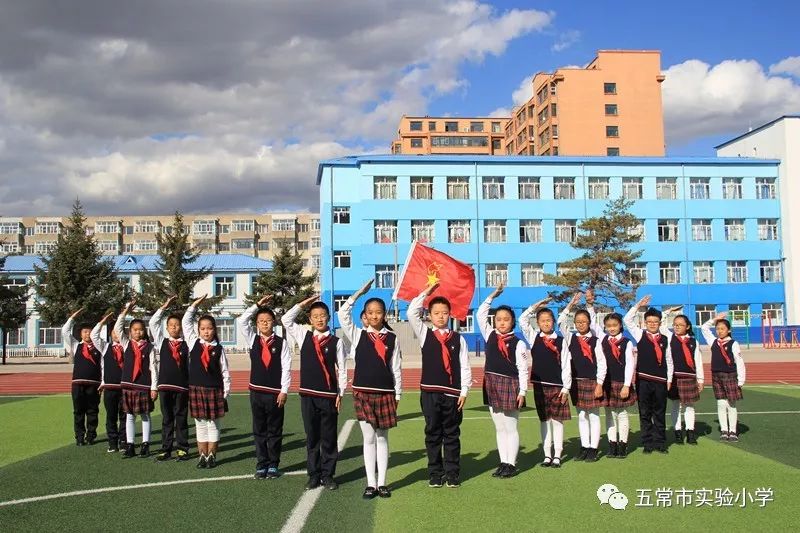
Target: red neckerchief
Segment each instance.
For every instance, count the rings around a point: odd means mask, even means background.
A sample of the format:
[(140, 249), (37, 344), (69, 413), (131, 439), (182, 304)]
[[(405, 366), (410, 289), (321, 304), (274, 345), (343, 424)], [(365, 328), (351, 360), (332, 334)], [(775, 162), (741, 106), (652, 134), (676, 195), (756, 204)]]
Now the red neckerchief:
[(446, 344), (452, 336), (452, 331), (445, 332), (442, 330), (434, 330), (434, 333), (441, 346), (442, 359), (445, 371), (448, 375), (450, 384), (453, 384), (453, 378), (449, 352)]
[(331, 389), (331, 377), (325, 364), (324, 357), (322, 349), (331, 341), (331, 335), (314, 335), (312, 332), (312, 338), (317, 357), (323, 372), (328, 388)]
[(661, 336), (659, 333), (653, 334), (646, 332), (648, 337), (653, 344), (656, 353), (657, 365), (661, 366), (663, 358), (663, 352), (660, 343), (659, 343)]
[(114, 357), (120, 369), (123, 367), (123, 349), (122, 344), (116, 343), (112, 345), (112, 349)]
[(84, 342), (82, 346), (82, 354), (84, 358), (91, 362), (91, 363), (96, 365), (96, 363), (93, 358), (91, 354), (91, 348), (94, 346), (90, 343), (88, 343)]
[(561, 364), (561, 355), (559, 350), (556, 344), (552, 338), (545, 334), (541, 334), (540, 337), (545, 346), (554, 353), (558, 361), (559, 365)]
[(387, 347), (385, 343), (386, 335), (385, 333), (378, 333), (368, 332), (369, 337), (371, 340), (375, 349), (379, 356), (382, 360), (385, 366), (386, 362), (386, 353)]
[(132, 381), (135, 381), (141, 373), (141, 362), (143, 357), (142, 350), (147, 346), (147, 341), (144, 340), (140, 341), (130, 341), (131, 347), (134, 353), (134, 357), (132, 377)]
[(613, 357), (618, 361), (616, 362), (621, 362), (621, 352), (619, 344), (622, 339), (617, 339), (612, 336), (608, 336), (607, 339), (612, 352)]
[(272, 346), (274, 339), (274, 334), (272, 334), (268, 337), (265, 337), (259, 334), (259, 338), (261, 346), (261, 359), (264, 365), (265, 369), (270, 367), (271, 360)]
[(721, 354), (724, 359), (726, 363), (729, 367), (732, 363), (726, 347), (726, 342), (721, 339), (717, 339), (717, 343), (720, 350)]
[(212, 347), (210, 344), (204, 343), (201, 342), (202, 348), (201, 358), (201, 362), (203, 366), (205, 371), (208, 372), (210, 361), (210, 351)]
[(585, 337), (577, 334), (577, 338), (580, 345), (581, 350), (583, 354), (589, 361), (592, 365), (594, 362), (591, 345), (589, 343), (589, 337)]
[(511, 358), (508, 349), (507, 341), (508, 341), (516, 335), (512, 332), (505, 334), (499, 333), (501, 332), (496, 332), (496, 335), (498, 348), (504, 358), (511, 362)]
[(678, 336), (678, 340), (681, 342), (684, 357), (687, 364), (692, 370), (695, 370), (695, 365), (693, 357), (690, 349), (688, 343), (691, 338), (688, 334), (687, 336), (683, 337)]
[(171, 354), (174, 360), (178, 367), (180, 367), (181, 363), (180, 347), (183, 341), (179, 340), (174, 340), (170, 339), (169, 342), (170, 346)]

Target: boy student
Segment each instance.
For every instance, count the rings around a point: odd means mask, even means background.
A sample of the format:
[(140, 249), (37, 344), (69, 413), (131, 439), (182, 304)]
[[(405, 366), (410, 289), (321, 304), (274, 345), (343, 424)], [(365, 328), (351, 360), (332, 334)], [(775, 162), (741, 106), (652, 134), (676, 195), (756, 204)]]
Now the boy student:
[(275, 313), (266, 305), (272, 296), (264, 296), (255, 304), (247, 308), (236, 321), (238, 330), (249, 346), (251, 367), (249, 385), (253, 432), (256, 449), (257, 463), (254, 478), (259, 479), (274, 479), (280, 476), (279, 466), (283, 437), (284, 409), (290, 384), (291, 353), (288, 342), (283, 338), (274, 334)]
[[(282, 323), (287, 335), (300, 348), (300, 393), (301, 411), (306, 434), (308, 487), (312, 489), (318, 487), (324, 478), (329, 486), (334, 476), (338, 458), (337, 441), (338, 414), (347, 382), (344, 346), (342, 340), (332, 334), (328, 326), (330, 315), (328, 306), (315, 295), (295, 305), (282, 316)], [(307, 309), (307, 314), (311, 327), (310, 331), (297, 322), (297, 317), (303, 309)]]
[(177, 461), (185, 461), (189, 459), (188, 424), (188, 346), (182, 337), (181, 315), (168, 315), (165, 336), (162, 320), (163, 314), (177, 297), (172, 295), (154, 314), (149, 322), (149, 329), (153, 337), (153, 345), (159, 352), (159, 379), (158, 388), (162, 417), (162, 448), (156, 457), (156, 461), (165, 461), (171, 458), (174, 447)]
[(437, 289), (440, 283), (435, 283), (423, 291), (409, 303), (407, 314), (409, 321), (422, 349), (421, 405), (425, 420), (425, 442), (428, 458), (429, 486), (435, 488), (442, 487), (444, 477), (447, 487), (455, 488), (460, 486), (460, 426), (463, 416), (463, 409), (472, 379), (466, 341), (459, 333), (449, 329), (450, 303), (445, 297), (437, 296), (430, 301), (428, 309), (433, 328), (428, 328), (422, 320), (424, 300)]
[(106, 412), (106, 432), (108, 440), (108, 447), (107, 452), (111, 453), (120, 451), (119, 443), (126, 443), (126, 415), (123, 408), (121, 382), (123, 366), (124, 350), (116, 334), (111, 331), (112, 343), (108, 343), (104, 336), (106, 321), (111, 317), (112, 313), (107, 313), (93, 329), (90, 336), (94, 345), (102, 355), (101, 364), (101, 370), (102, 378), (100, 387), (103, 392), (103, 401)]
[(82, 306), (78, 311), (72, 314), (62, 328), (62, 336), (64, 347), (70, 351), (73, 356), (72, 391), (74, 423), (74, 432), (77, 445), (94, 444), (97, 434), (98, 417), (100, 400), (99, 389), (101, 382), (101, 355), (91, 340), (92, 327), (86, 324), (80, 325), (80, 341), (73, 336), (73, 329), (76, 317), (85, 310)]
[(668, 453), (666, 442), (666, 421), (667, 393), (671, 386), (673, 375), (673, 361), (668, 337), (660, 332), (662, 317), (662, 312), (649, 307), (644, 315), (645, 326), (646, 330), (642, 330), (637, 323), (636, 315), (639, 308), (649, 305), (651, 298), (649, 294), (635, 304), (624, 317), (624, 324), (637, 343), (637, 389), (642, 441), (645, 455), (657, 450), (661, 453)]

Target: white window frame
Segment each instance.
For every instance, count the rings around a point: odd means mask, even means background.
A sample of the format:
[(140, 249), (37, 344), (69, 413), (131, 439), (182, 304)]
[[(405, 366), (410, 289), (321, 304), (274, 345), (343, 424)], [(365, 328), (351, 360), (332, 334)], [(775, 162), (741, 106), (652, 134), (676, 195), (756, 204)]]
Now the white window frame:
[(542, 220), (527, 219), (519, 221), (520, 227), (520, 243), (537, 243), (542, 242)]
[(482, 198), (485, 200), (497, 200), (504, 199), (504, 183), (505, 181), (503, 177), (493, 176), (482, 177)]
[(375, 265), (375, 281), (374, 288), (379, 289), (391, 289), (396, 286), (398, 274), (393, 265)]
[(716, 310), (716, 306), (713, 304), (695, 304), (695, 312), (696, 324), (701, 325), (713, 318), (717, 314)]
[(397, 242), (397, 233), (398, 225), (396, 220), (374, 220), (374, 235), (376, 244), (392, 244)]
[(577, 220), (573, 219), (557, 219), (555, 222), (555, 242), (575, 243), (577, 236)]
[(759, 240), (779, 240), (778, 227), (778, 219), (773, 219), (761, 218), (757, 219)]
[(231, 232), (241, 232), (254, 233), (255, 229), (255, 220), (250, 220), (239, 219), (237, 220), (231, 220)]
[(744, 219), (724, 219), (725, 237), (725, 241), (742, 241), (746, 240), (746, 228)]
[(109, 221), (97, 221), (94, 226), (94, 234), (116, 234), (120, 233), (120, 221)]
[(564, 200), (575, 199), (575, 178), (569, 177), (553, 177), (553, 197), (557, 200)]
[(255, 243), (253, 238), (242, 238), (240, 239), (231, 239), (230, 244), (231, 249), (240, 250), (255, 250)]
[(334, 206), (332, 209), (333, 224), (350, 224), (350, 206)]
[(728, 313), (731, 318), (731, 323), (732, 327), (740, 327), (747, 326), (748, 319), (750, 316), (750, 304), (730, 304), (729, 307)]
[(35, 235), (56, 235), (61, 233), (61, 226), (60, 222), (46, 221), (44, 222), (36, 222), (35, 227)]
[(759, 265), (760, 279), (761, 283), (778, 283), (783, 281), (781, 260), (762, 260)]
[(61, 345), (63, 344), (61, 327), (55, 326), (50, 326), (44, 323), (40, 323), (38, 330), (38, 341), (37, 345), (41, 346), (43, 345), (52, 346)]
[(690, 180), (690, 199), (703, 200), (710, 199), (710, 178), (704, 177), (692, 177)]
[(50, 253), (55, 249), (57, 245), (57, 241), (38, 241), (34, 243), (34, 253), (38, 255), (46, 255)]
[(293, 218), (272, 218), (272, 232), (294, 232), (296, 227), (296, 220)]
[(756, 199), (776, 199), (776, 178), (760, 177), (762, 178), (756, 178)]
[(679, 219), (658, 219), (658, 242), (679, 242)]
[(433, 220), (411, 220), (411, 228), (412, 240), (415, 240), (421, 243), (435, 243), (435, 225)]
[(673, 200), (677, 199), (677, 178), (669, 177), (658, 177), (656, 180), (656, 200)]
[(713, 236), (711, 219), (692, 219), (692, 241), (711, 241)]
[(722, 185), (723, 199), (727, 200), (742, 199), (742, 185), (743, 179), (736, 177), (727, 177), (722, 179)]
[(746, 261), (727, 261), (726, 263), (727, 283), (748, 283), (748, 273)]
[(333, 264), (334, 268), (351, 268), (352, 263), (352, 259), (350, 250), (333, 250)]
[(544, 266), (540, 263), (529, 263), (521, 265), (521, 286), (526, 287), (544, 286)]
[(715, 278), (714, 265), (712, 261), (697, 261), (693, 263), (694, 284), (711, 284), (715, 283)]
[(217, 334), (220, 343), (227, 344), (231, 344), (236, 342), (235, 322), (233, 318), (225, 317), (225, 318), (216, 318)]
[(217, 221), (212, 219), (204, 220), (193, 220), (191, 234), (193, 235), (210, 236), (216, 236), (217, 230)]
[(135, 252), (152, 252), (158, 250), (158, 245), (157, 241), (153, 239), (154, 240), (135, 240), (133, 248)]
[(622, 180), (623, 197), (627, 200), (639, 200), (643, 198), (643, 179), (639, 177), (624, 177)]
[(393, 200), (397, 198), (397, 176), (373, 176), (373, 199), (380, 200)]
[(104, 255), (115, 255), (119, 253), (119, 242), (116, 240), (97, 240), (96, 242), (98, 251), (100, 251)]
[(486, 287), (496, 287), (501, 285), (508, 286), (508, 264), (497, 264), (486, 264), (485, 269), (485, 275)]
[(518, 196), (520, 200), (541, 199), (540, 178), (538, 177), (526, 177), (518, 177)]
[(587, 186), (588, 188), (588, 199), (601, 200), (608, 199), (609, 195), (609, 178), (605, 177), (589, 177)]
[(766, 316), (771, 318), (770, 325), (775, 326), (785, 326), (784, 306), (780, 303), (762, 303), (762, 316), (764, 319), (764, 323), (767, 324)]
[(412, 176), (410, 179), (410, 189), (411, 199), (416, 200), (433, 200), (433, 177), (423, 176)]
[(0, 234), (7, 235), (19, 235), (23, 233), (23, 225), (19, 222), (0, 222)]
[(135, 222), (134, 227), (134, 232), (139, 233), (159, 233), (159, 222), (156, 220), (140, 220)]
[(468, 220), (448, 220), (448, 242), (451, 243), (462, 244), (471, 242), (471, 222)]
[(235, 297), (236, 275), (215, 275), (213, 279), (214, 287), (214, 296), (224, 296), (225, 299), (230, 299)]
[(469, 188), (470, 186), (468, 177), (454, 176), (447, 177), (446, 183), (447, 189), (447, 199), (452, 200), (470, 200), (470, 193)]
[(495, 220), (484, 220), (484, 243), (503, 243), (507, 242), (507, 225), (505, 220), (493, 219)]
[(681, 284), (680, 262), (659, 262), (659, 280), (661, 284)]

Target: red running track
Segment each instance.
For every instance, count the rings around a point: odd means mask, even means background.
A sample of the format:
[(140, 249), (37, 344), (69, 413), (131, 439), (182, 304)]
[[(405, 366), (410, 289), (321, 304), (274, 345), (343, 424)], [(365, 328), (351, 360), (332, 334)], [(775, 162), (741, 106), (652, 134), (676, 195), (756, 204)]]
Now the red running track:
[[(71, 389), (71, 374), (64, 372), (40, 373), (23, 373), (0, 373), (0, 395), (32, 395), (62, 393), (68, 393)], [(747, 364), (747, 384), (773, 384), (777, 383), (800, 384), (800, 362), (761, 362)], [(403, 371), (403, 386), (405, 390), (417, 390), (421, 376), (421, 368), (410, 368)], [(234, 392), (242, 392), (247, 391), (249, 371), (244, 370), (232, 371), (232, 388)], [(480, 388), (483, 376), (483, 367), (473, 367), (474, 388)], [(296, 391), (299, 383), (299, 371), (293, 371), (291, 391)], [(709, 377), (706, 381), (710, 387), (710, 369), (706, 364), (705, 374)]]

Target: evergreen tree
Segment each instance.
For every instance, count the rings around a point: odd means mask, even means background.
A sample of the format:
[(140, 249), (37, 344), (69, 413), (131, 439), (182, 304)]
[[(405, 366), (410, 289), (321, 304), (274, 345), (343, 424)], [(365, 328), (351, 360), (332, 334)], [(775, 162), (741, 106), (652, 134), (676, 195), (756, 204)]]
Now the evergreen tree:
[[(6, 350), (9, 332), (23, 326), (26, 322), (28, 317), (28, 313), (26, 309), (26, 304), (28, 297), (28, 290), (27, 286), (14, 286), (10, 285), (10, 281), (7, 277), (0, 275), (0, 328), (2, 331), (2, 363), (6, 364)], [(2, 268), (5, 259), (0, 257), (0, 268)]]
[(557, 301), (564, 301), (577, 291), (584, 291), (590, 288), (594, 289), (597, 299), (609, 305), (625, 308), (632, 303), (640, 280), (629, 274), (628, 267), (641, 256), (642, 252), (632, 250), (631, 245), (640, 241), (640, 235), (638, 231), (639, 221), (629, 210), (634, 202), (620, 198), (609, 201), (602, 215), (584, 220), (579, 227), (579, 232), (573, 247), (584, 252), (579, 257), (560, 264), (562, 271), (560, 275), (544, 275), (544, 283), (566, 289), (550, 291), (550, 296)]
[(278, 252), (272, 260), (272, 270), (262, 271), (253, 281), (253, 293), (245, 297), (248, 305), (256, 304), (263, 296), (271, 295), (270, 305), (280, 314), (284, 312), (296, 304), (310, 297), (313, 293), (313, 286), (316, 276), (304, 276), (301, 256), (296, 251), (292, 251), (286, 243), (281, 242)]
[(92, 236), (87, 235), (85, 225), (86, 218), (79, 200), (75, 201), (71, 214), (64, 230), (59, 236), (56, 246), (49, 255), (41, 257), (42, 266), (35, 266), (35, 278), (32, 284), (37, 296), (33, 305), (43, 321), (54, 326), (63, 324), (74, 311), (83, 306), (86, 310), (82, 316), (87, 322), (96, 322), (109, 310), (119, 310), (130, 295), (129, 285), (118, 277), (113, 262), (101, 255)]
[[(170, 233), (157, 233), (158, 255), (155, 269), (150, 271), (140, 270), (141, 293), (138, 298), (138, 306), (149, 311), (154, 311), (172, 296), (177, 296), (164, 313), (183, 312), (192, 300), (198, 296), (193, 294), (194, 286), (210, 274), (210, 268), (188, 270), (187, 266), (197, 261), (200, 254), (188, 241), (188, 228), (184, 225), (182, 215), (176, 211)], [(201, 311), (207, 311), (222, 300), (222, 296), (206, 298), (200, 306)]]

